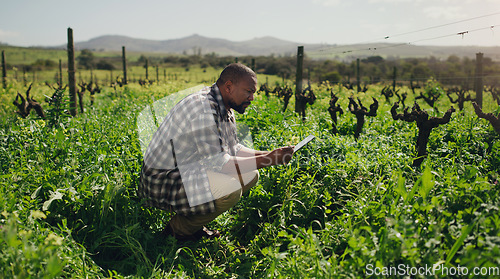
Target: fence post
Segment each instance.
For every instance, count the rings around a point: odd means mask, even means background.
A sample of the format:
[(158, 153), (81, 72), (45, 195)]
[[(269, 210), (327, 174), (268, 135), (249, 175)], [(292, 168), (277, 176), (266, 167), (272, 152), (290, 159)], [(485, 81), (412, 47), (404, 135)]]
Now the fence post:
[(395, 65), (393, 68), (393, 92), (395, 92), (396, 83), (397, 73), (397, 69)]
[(483, 72), (482, 62), (483, 60), (483, 53), (476, 53), (476, 64), (475, 79), (475, 83), (476, 101), (480, 108), (482, 108), (483, 98), (483, 78), (482, 80)]
[(62, 61), (63, 60), (59, 59), (59, 77), (58, 81), (60, 85), (61, 87), (62, 85)]
[(26, 70), (26, 66), (23, 66), (23, 83), (25, 87), (27, 84)]
[(253, 71), (256, 71), (255, 66), (255, 58), (252, 58), (251, 61), (251, 67)]
[(356, 78), (357, 88), (357, 92), (360, 92), (361, 91), (360, 80), (360, 60), (361, 59), (357, 58), (356, 63)]
[(304, 47), (302, 46), (298, 46), (297, 55), (297, 61), (296, 76), (296, 80), (295, 101), (295, 112), (299, 113), (299, 101), (298, 103), (299, 96), (302, 92), (302, 86), (303, 66), (303, 59)]
[(122, 56), (123, 72), (124, 79), (123, 80), (123, 84), (127, 84), (127, 72), (126, 57), (126, 53), (125, 46), (122, 46)]
[(148, 74), (148, 69), (149, 59), (146, 59), (145, 64), (145, 79), (149, 81)]
[(76, 90), (75, 71), (76, 73), (75, 66), (74, 44), (73, 37), (73, 30), (69, 27), (67, 31), (68, 43), (67, 47), (68, 61), (68, 85), (69, 89), (70, 107), (70, 113), (72, 116), (76, 116)]
[(156, 65), (156, 81), (158, 85), (159, 83), (159, 67), (160, 66)]
[(2, 62), (1, 60), (2, 66), (2, 78), (3, 88), (5, 89), (7, 87), (6, 80), (7, 76), (6, 71), (5, 52), (3, 49), (1, 55)]

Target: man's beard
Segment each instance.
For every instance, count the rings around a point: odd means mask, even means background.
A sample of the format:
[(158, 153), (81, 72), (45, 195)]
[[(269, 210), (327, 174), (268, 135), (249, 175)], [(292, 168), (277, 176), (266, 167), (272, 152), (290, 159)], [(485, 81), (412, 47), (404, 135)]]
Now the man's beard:
[(250, 105), (250, 102), (244, 102), (239, 105), (237, 105), (233, 102), (230, 103), (231, 108), (232, 108), (238, 112), (238, 113), (242, 114), (244, 113), (246, 109), (245, 105)]

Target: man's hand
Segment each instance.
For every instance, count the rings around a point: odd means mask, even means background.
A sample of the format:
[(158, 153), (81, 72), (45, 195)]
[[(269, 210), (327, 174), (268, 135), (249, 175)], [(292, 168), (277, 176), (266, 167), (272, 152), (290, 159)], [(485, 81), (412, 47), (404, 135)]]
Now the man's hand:
[(278, 148), (270, 152), (266, 155), (265, 155), (268, 160), (269, 160), (271, 166), (272, 165), (276, 165), (287, 164), (291, 159), (293, 154), (293, 150), (294, 146), (286, 146), (288, 147), (284, 147)]
[(237, 165), (241, 173), (246, 173), (254, 170), (276, 165), (286, 164), (292, 159), (294, 146), (289, 146), (285, 147), (281, 147), (269, 152), (265, 151), (257, 151), (261, 154), (257, 156), (249, 156), (243, 152), (242, 155), (247, 155), (246, 157), (231, 156), (228, 162), (222, 167), (221, 172), (228, 174), (235, 174), (235, 170), (234, 166)]

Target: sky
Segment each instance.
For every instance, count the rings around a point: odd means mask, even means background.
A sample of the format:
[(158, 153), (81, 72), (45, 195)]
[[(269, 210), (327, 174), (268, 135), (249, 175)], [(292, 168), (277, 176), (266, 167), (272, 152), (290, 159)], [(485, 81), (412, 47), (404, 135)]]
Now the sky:
[(104, 35), (120, 35), (143, 39), (160, 40), (176, 39), (196, 34), (208, 37), (240, 41), (267, 36), (304, 44), (317, 43), (342, 45), (347, 44), (386, 42), (391, 43), (404, 43), (416, 45), (500, 46), (500, 0), (300, 0), (253, 0), (249, 1), (229, 0), (87, 0), (83, 1), (63, 0), (0, 0), (0, 42), (16, 46), (51, 46), (62, 45), (67, 42), (67, 28), (72, 27), (76, 43)]

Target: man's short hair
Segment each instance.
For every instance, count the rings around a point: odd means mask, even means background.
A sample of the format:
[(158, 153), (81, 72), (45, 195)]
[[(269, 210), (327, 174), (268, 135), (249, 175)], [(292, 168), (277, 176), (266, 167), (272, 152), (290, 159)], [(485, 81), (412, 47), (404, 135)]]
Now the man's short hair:
[(222, 71), (218, 80), (217, 81), (217, 85), (221, 85), (228, 81), (229, 80), (233, 83), (237, 83), (242, 79), (248, 77), (256, 77), (256, 75), (254, 71), (248, 67), (240, 63), (232, 63), (225, 67), (223, 71)]

